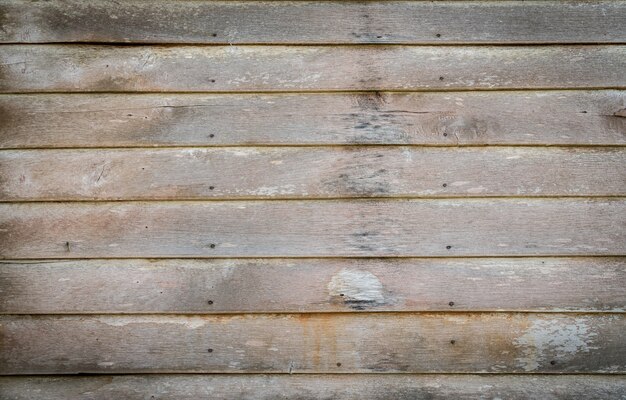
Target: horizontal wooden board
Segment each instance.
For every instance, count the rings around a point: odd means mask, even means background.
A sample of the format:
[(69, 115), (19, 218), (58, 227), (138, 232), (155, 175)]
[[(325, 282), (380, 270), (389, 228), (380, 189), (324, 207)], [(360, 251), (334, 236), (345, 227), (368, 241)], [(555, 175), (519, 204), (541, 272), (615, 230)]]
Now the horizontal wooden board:
[(215, 44), (252, 43), (430, 43), (626, 43), (626, 32), (620, 28), (626, 25), (626, 5), (620, 1), (587, 2), (583, 1), (539, 1), (461, 2), (391, 1), (387, 2), (293, 1), (258, 2), (254, 1), (156, 1), (72, 0), (37, 2), (22, 0), (2, 0), (0, 4), (0, 13), (4, 14), (0, 42), (9, 43), (81, 42), (168, 43), (211, 43)]
[(265, 400), (286, 399), (310, 400), (317, 399), (355, 400), (414, 400), (419, 399), (442, 400), (446, 399), (471, 400), (479, 398), (517, 400), (535, 399), (554, 400), (565, 399), (622, 400), (626, 394), (626, 378), (618, 376), (578, 375), (533, 376), (525, 375), (395, 375), (391, 374), (345, 375), (138, 375), (124, 376), (120, 375), (77, 377), (0, 377), (0, 397), (6, 400), (106, 400), (114, 399), (141, 400), (151, 398), (162, 400), (195, 400), (201, 398), (209, 398), (213, 400)]
[(0, 316), (0, 327), (4, 345), (0, 350), (0, 374), (122, 373), (161, 372), (275, 372), (285, 373), (330, 372), (336, 373), (399, 372), (540, 372), (547, 373), (580, 372), (626, 373), (626, 316), (622, 314), (561, 315), (557, 314), (325, 314), (212, 316)]
[(504, 46), (500, 47), (424, 46), (104, 46), (82, 45), (8, 45), (0, 47), (0, 92), (160, 92), (269, 91), (402, 90), (507, 89), (524, 88), (626, 88), (626, 46)]
[(626, 145), (626, 92), (611, 90), (587, 91), (404, 93), (390, 92), (364, 93), (252, 94), (76, 94), (0, 95), (0, 148), (59, 147), (205, 146), (244, 145), (412, 144), (452, 146), (459, 145), (556, 145)]
[(9, 259), (34, 258), (188, 257), (325, 256), (486, 256), (509, 255), (626, 255), (626, 199), (489, 199), (407, 200), (255, 201), (67, 203), (0, 203), (0, 257)]
[(29, 150), (0, 152), (0, 201), (83, 200), (141, 200), (247, 198), (320, 198), (389, 197), (572, 196), (599, 196), (626, 195), (626, 148), (443, 148), (369, 147), (331, 148), (218, 148), (103, 150)]
[(405, 144), (418, 144), (447, 146), (470, 145), (548, 145), (563, 144), (602, 145), (626, 145), (626, 92), (610, 90), (596, 91), (408, 93), (326, 93), (258, 95), (250, 94), (209, 95), (199, 94), (90, 94), (0, 95), (0, 148), (57, 147), (201, 146), (250, 145)]
[(595, 257), (591, 258), (383, 259), (287, 259), (205, 260), (92, 260), (32, 262), (0, 262), (0, 313), (26, 314), (97, 313), (186, 313), (193, 314), (283, 312), (406, 311), (626, 311), (626, 258)]

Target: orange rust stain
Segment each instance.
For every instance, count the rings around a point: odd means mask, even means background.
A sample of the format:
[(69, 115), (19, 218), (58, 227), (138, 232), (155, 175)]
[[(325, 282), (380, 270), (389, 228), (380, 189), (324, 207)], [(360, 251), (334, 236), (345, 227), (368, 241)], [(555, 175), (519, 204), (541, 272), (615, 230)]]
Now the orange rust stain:
[(309, 349), (307, 353), (307, 357), (310, 361), (312, 369), (326, 369), (342, 360), (337, 360), (337, 330), (336, 323), (339, 318), (330, 314), (320, 314), (316, 315), (306, 314), (300, 314), (296, 317), (296, 321), (302, 326), (303, 338), (303, 347)]

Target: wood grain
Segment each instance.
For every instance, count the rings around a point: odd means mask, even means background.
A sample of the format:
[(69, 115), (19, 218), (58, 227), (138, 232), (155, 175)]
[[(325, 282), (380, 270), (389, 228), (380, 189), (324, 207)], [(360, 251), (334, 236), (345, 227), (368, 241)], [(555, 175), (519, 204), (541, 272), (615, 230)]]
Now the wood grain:
[(7, 259), (38, 258), (193, 257), (364, 256), (437, 256), (560, 255), (626, 255), (626, 199), (496, 199), (304, 201), (257, 201), (66, 203), (0, 203), (0, 256)]
[(443, 400), (452, 398), (460, 400), (473, 400), (477, 398), (501, 398), (511, 400), (541, 399), (552, 400), (582, 398), (592, 400), (622, 400), (626, 390), (626, 380), (621, 376), (577, 375), (532, 376), (528, 375), (396, 375), (390, 374), (346, 375), (308, 375), (138, 375), (124, 376), (120, 375), (77, 377), (0, 377), (0, 396), (6, 400), (108, 400), (113, 399), (144, 400), (152, 397), (161, 400), (195, 400), (199, 398), (209, 398), (215, 400), (274, 400), (280, 398), (299, 400), (328, 399), (345, 400), (413, 400), (420, 399)]
[(0, 43), (37, 43), (56, 42), (193, 43), (231, 44), (252, 43), (403, 43), (407, 44), (474, 43), (626, 43), (626, 32), (619, 28), (626, 25), (626, 5), (619, 1), (586, 2), (582, 1), (527, 1), (522, 4), (514, 1), (486, 2), (422, 2), (392, 1), (387, 2), (291, 1), (258, 2), (252, 1), (155, 1), (73, 0), (37, 2), (22, 0), (2, 0), (0, 10), (4, 17)]
[(625, 340), (626, 316), (622, 314), (561, 315), (557, 314), (375, 314), (328, 314), (209, 316), (0, 316), (0, 327), (4, 344), (0, 351), (0, 374), (190, 372), (360, 373), (377, 372), (495, 372), (499, 373), (520, 372), (547, 373), (580, 372), (626, 373)]
[(392, 197), (428, 197), (453, 196), (470, 197), (493, 196), (591, 196), (626, 195), (626, 150), (618, 148), (478, 148), (458, 149), (395, 147), (367, 147), (343, 148), (202, 148), (142, 150), (94, 150), (0, 151), (0, 201), (83, 200), (138, 200), (249, 198), (309, 198)]
[(319, 91), (356, 90), (447, 90), (462, 89), (485, 90), (493, 89), (626, 88), (626, 46), (487, 46), (464, 47), (460, 46), (216, 46), (139, 46), (47, 45), (7, 45), (0, 47), (0, 92), (158, 92)]
[(403, 311), (598, 311), (626, 312), (626, 258), (595, 257), (591, 258), (381, 259), (285, 259), (207, 260), (92, 260), (32, 262), (0, 262), (0, 313), (28, 314), (97, 313), (183, 313), (193, 314), (283, 312)]
[(428, 93), (346, 93), (272, 94), (263, 95), (243, 94), (213, 95), (197, 94), (83, 94), (0, 95), (0, 148), (59, 147), (206, 146), (245, 145), (413, 144), (445, 146), (472, 145), (626, 145), (626, 92), (610, 90), (594, 91), (570, 91), (531, 91)]

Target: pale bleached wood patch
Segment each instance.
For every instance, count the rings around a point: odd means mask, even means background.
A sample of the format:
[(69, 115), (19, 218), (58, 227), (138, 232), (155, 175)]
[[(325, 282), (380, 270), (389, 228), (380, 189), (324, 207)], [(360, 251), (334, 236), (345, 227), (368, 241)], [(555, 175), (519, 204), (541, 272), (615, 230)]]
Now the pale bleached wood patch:
[(495, 89), (626, 88), (626, 46), (618, 45), (578, 46), (473, 46), (243, 46), (139, 46), (47, 45), (7, 45), (0, 47), (0, 57), (3, 61), (0, 71), (0, 92), (165, 92), (172, 91), (193, 92), (387, 90), (453, 90), (458, 89), (491, 90)]
[(288, 312), (415, 311), (626, 311), (626, 259), (605, 257), (583, 258), (550, 258), (395, 259), (257, 259), (235, 260), (91, 260), (30, 262), (8, 261), (0, 263), (0, 312), (20, 314), (101, 313), (186, 313), (190, 314)]

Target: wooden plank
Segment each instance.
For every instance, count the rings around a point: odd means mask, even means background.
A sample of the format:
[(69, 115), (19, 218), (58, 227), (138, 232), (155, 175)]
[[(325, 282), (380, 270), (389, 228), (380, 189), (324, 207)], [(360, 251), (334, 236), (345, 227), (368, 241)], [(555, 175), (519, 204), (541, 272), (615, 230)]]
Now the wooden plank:
[(40, 45), (8, 45), (0, 47), (0, 57), (3, 61), (0, 70), (0, 92), (163, 92), (172, 91), (195, 92), (380, 90), (529, 89), (588, 88), (626, 88), (626, 46), (619, 45), (579, 46), (478, 46), (474, 47), (450, 46), (186, 46), (146, 46)]
[(385, 314), (307, 314), (220, 316), (0, 316), (0, 327), (5, 345), (0, 350), (0, 374), (17, 374), (205, 372), (354, 373), (383, 372), (427, 373), (434, 372), (560, 373), (569, 372), (626, 373), (625, 340), (626, 316), (622, 314), (561, 315), (557, 314)]
[(626, 92), (610, 90), (588, 91), (409, 93), (327, 93), (257, 95), (249, 94), (210, 95), (202, 94), (92, 94), (0, 95), (0, 148), (69, 147), (194, 146), (254, 145), (407, 144), (448, 146), (461, 145), (626, 145)]
[(0, 42), (9, 43), (81, 42), (168, 43), (211, 43), (216, 44), (253, 43), (419, 43), (622, 43), (626, 42), (626, 33), (621, 27), (626, 26), (626, 5), (619, 1), (586, 2), (582, 1), (541, 1), (459, 2), (391, 1), (387, 2), (293, 1), (260, 2), (250, 1), (172, 1), (57, 0), (42, 2), (19, 0), (2, 0), (0, 10), (4, 16)]
[(0, 203), (0, 257), (9, 259), (36, 258), (197, 257), (364, 256), (417, 256), (626, 255), (626, 199), (580, 199), (493, 199), (403, 200), (257, 201), (65, 203)]
[(626, 120), (623, 115), (626, 99), (623, 91), (559, 91), (555, 92), (426, 93), (231, 95), (10, 95), (0, 96), (0, 108), (5, 124), (0, 125), (0, 147), (58, 147), (191, 145), (284, 144), (434, 144), (438, 145), (479, 144), (626, 144)]
[(95, 260), (32, 262), (0, 262), (0, 314), (152, 313), (207, 314), (218, 313), (383, 311), (599, 311), (626, 312), (626, 258), (595, 257), (591, 258), (413, 259), (302, 259), (191, 260)]
[(136, 149), (132, 150), (29, 150), (0, 152), (0, 201), (83, 200), (130, 200), (280, 198), (419, 197), (546, 196), (599, 196), (626, 195), (626, 150), (619, 148), (480, 148), (457, 149), (447, 148), (371, 147), (345, 148), (239, 148)]
[(113, 399), (141, 400), (152, 398), (163, 400), (195, 400), (199, 398), (209, 398), (215, 400), (273, 400), (279, 398), (299, 399), (374, 400), (411, 400), (420, 399), (443, 400), (452, 398), (460, 400), (472, 400), (478, 398), (502, 398), (512, 400), (541, 399), (550, 400), (582, 398), (600, 400), (622, 400), (626, 392), (626, 379), (620, 376), (578, 375), (531, 376), (527, 375), (405, 375), (397, 374), (335, 375), (136, 375), (126, 376), (120, 375), (77, 377), (0, 377), (0, 396), (6, 400), (106, 400)]

